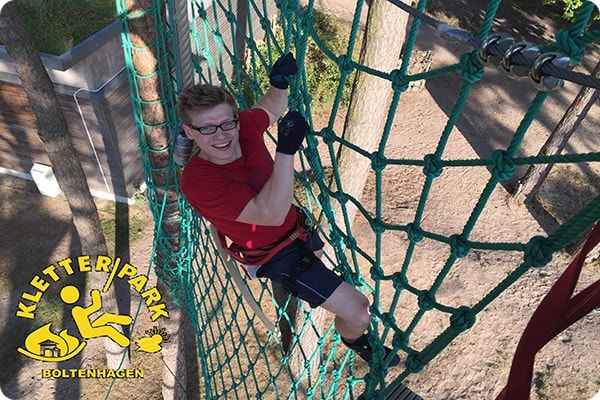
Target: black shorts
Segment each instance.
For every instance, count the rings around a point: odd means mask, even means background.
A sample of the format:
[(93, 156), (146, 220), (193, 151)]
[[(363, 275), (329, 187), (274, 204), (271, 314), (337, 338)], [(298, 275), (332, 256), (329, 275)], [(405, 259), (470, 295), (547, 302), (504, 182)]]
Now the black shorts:
[(256, 273), (257, 278), (267, 278), (279, 283), (292, 293), (291, 294), (309, 303), (312, 308), (320, 306), (335, 290), (343, 281), (341, 277), (329, 269), (314, 255), (314, 251), (322, 248), (324, 244), (316, 231), (311, 231), (307, 242), (296, 240), (276, 254), (270, 261), (260, 267)]

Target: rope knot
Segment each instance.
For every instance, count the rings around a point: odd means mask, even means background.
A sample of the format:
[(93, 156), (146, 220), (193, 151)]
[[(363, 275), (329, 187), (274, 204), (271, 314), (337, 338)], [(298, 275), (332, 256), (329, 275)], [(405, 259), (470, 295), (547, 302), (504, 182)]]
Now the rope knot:
[(396, 332), (393, 337), (392, 342), (393, 347), (396, 348), (406, 348), (406, 347), (408, 343), (408, 336), (403, 332)]
[(348, 202), (349, 198), (349, 196), (344, 192), (339, 191), (333, 196), (343, 205)]
[(332, 377), (333, 377), (335, 381), (339, 380), (340, 375), (340, 371), (341, 370), (337, 369), (332, 372)]
[(415, 352), (409, 354), (405, 362), (405, 366), (407, 371), (411, 373), (416, 373), (420, 372), (423, 368), (424, 364), (420, 357), (419, 358), (419, 353)]
[[(249, 47), (251, 51), (258, 52), (259, 51), (256, 43), (254, 40), (248, 40), (247, 43), (248, 49)], [(253, 90), (258, 91), (259, 86), (255, 84), (253, 80), (252, 84), (253, 86)]]
[(370, 270), (370, 272), (372, 279), (377, 280), (382, 280), (386, 277), (382, 268), (378, 266), (372, 266)]
[(508, 155), (507, 151), (503, 150), (495, 150), (492, 154), (492, 159), (494, 163), (494, 166), (492, 170), (492, 174), (497, 177), (500, 182), (510, 180), (516, 170), (516, 166), (513, 161)]
[(381, 319), (387, 326), (394, 326), (396, 323), (395, 318), (393, 314), (389, 312), (387, 312), (382, 314)]
[(464, 53), (460, 58), (462, 66), (461, 76), (463, 80), (471, 84), (473, 84), (480, 80), (483, 76), (484, 72), (484, 68), (482, 64), (476, 51), (472, 51), (474, 52)]
[(398, 69), (394, 69), (390, 74), (392, 85), (393, 90), (401, 93), (405, 91), (409, 88), (409, 81), (406, 75), (401, 73), (402, 72)]
[(456, 258), (460, 258), (464, 257), (468, 254), (469, 250), (469, 246), (461, 235), (453, 235), (449, 238), (450, 240), (451, 254), (455, 256)]
[(324, 142), (329, 145), (330, 144), (332, 144), (335, 140), (335, 135), (332, 129), (325, 127), (320, 132)]
[(563, 30), (559, 30), (555, 35), (556, 44), (562, 53), (570, 57), (575, 63), (579, 63), (583, 57), (584, 51), (584, 47), (580, 37), (574, 36), (574, 32)]
[(476, 316), (472, 309), (465, 306), (460, 306), (458, 310), (451, 315), (450, 320), (450, 325), (455, 331), (462, 332), (471, 328), (474, 324), (476, 320)]
[(395, 290), (401, 290), (407, 287), (408, 287), (408, 281), (406, 277), (401, 273), (399, 272), (394, 274), (392, 279)]
[(218, 71), (217, 74), (217, 76), (220, 82), (226, 82), (227, 80), (226, 76), (225, 75), (222, 71)]
[(354, 63), (352, 59), (346, 55), (344, 54), (345, 55), (340, 55), (337, 59), (337, 63), (341, 72), (350, 71), (354, 68)]
[(439, 157), (434, 154), (429, 154), (424, 157), (424, 164), (423, 173), (428, 177), (435, 178), (441, 175), (443, 170), (443, 166), (441, 161)]
[(435, 305), (435, 298), (431, 293), (430, 291), (420, 291), (418, 297), (418, 304), (420, 308), (426, 311), (433, 309)]
[(204, 20), (207, 18), (207, 13), (205, 9), (201, 8), (197, 10), (198, 14), (198, 17)]
[(377, 233), (381, 234), (382, 233), (385, 231), (385, 227), (384, 226), (380, 220), (376, 220), (371, 223), (371, 226), (374, 232)]
[(410, 223), (406, 226), (407, 230), (407, 235), (410, 241), (417, 243), (421, 241), (423, 238), (423, 234), (422, 230), (413, 223)]
[(379, 172), (383, 170), (386, 166), (387, 165), (387, 161), (384, 156), (381, 156), (378, 151), (376, 151), (371, 154), (371, 166), (374, 171)]
[(524, 262), (531, 266), (536, 267), (543, 267), (552, 260), (553, 250), (552, 242), (545, 237), (541, 236), (533, 236), (526, 245), (524, 255)]
[(349, 236), (345, 238), (345, 240), (347, 248), (348, 248), (352, 250), (356, 250), (357, 248), (357, 243), (355, 239), (353, 237)]
[[(217, 45), (222, 45), (224, 44), (224, 40), (221, 32), (214, 32), (213, 34), (213, 38)], [(224, 82), (226, 81), (221, 81)]]
[(319, 366), (319, 373), (321, 374), (325, 374), (327, 370), (325, 365), (323, 362), (323, 364)]
[(229, 10), (225, 11), (225, 16), (227, 21), (233, 24), (234, 23), (236, 23), (236, 17), (234, 13)]
[(268, 29), (270, 29), (270, 22), (268, 18), (264, 17), (260, 19), (260, 24), (264, 31), (267, 32), (268, 32)]

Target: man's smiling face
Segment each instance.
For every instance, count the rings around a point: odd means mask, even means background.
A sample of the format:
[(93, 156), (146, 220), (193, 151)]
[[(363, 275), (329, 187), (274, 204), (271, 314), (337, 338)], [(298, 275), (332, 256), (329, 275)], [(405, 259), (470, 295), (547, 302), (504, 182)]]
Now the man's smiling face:
[[(238, 116), (231, 105), (225, 103), (209, 108), (188, 111), (192, 121), (191, 126), (184, 124), (183, 128), (188, 138), (192, 139), (200, 149), (199, 157), (215, 164), (221, 165), (230, 163), (240, 158), (242, 154), (239, 142), (239, 123), (236, 123)], [(203, 134), (198, 129), (210, 131), (219, 126), (213, 134)]]

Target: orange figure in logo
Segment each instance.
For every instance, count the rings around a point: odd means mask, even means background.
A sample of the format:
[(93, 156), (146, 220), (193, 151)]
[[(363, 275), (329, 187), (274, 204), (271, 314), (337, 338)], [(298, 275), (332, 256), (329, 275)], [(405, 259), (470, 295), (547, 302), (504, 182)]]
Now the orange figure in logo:
[[(74, 320), (82, 337), (88, 339), (103, 337), (108, 337), (118, 344), (123, 347), (127, 347), (130, 343), (129, 339), (114, 327), (108, 324), (112, 323), (120, 325), (130, 325), (132, 321), (131, 317), (127, 315), (121, 315), (109, 313), (103, 313), (91, 322), (91, 315), (102, 309), (102, 301), (99, 289), (94, 289), (90, 291), (92, 303), (88, 307), (74, 306), (71, 311)], [(60, 293), (61, 299), (67, 304), (73, 304), (77, 302), (80, 296), (79, 290), (74, 286), (70, 285), (64, 287)]]

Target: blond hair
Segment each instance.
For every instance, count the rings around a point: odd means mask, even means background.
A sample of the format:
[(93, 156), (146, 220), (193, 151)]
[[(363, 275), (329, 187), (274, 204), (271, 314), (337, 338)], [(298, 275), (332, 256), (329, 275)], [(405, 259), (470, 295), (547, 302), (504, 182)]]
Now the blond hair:
[(238, 107), (232, 95), (220, 86), (205, 84), (198, 84), (184, 90), (180, 95), (177, 102), (177, 112), (180, 119), (186, 124), (191, 125), (192, 121), (190, 117), (189, 112), (193, 110), (199, 110), (210, 108), (222, 104), (228, 104), (232, 107), (235, 114), (238, 114)]

